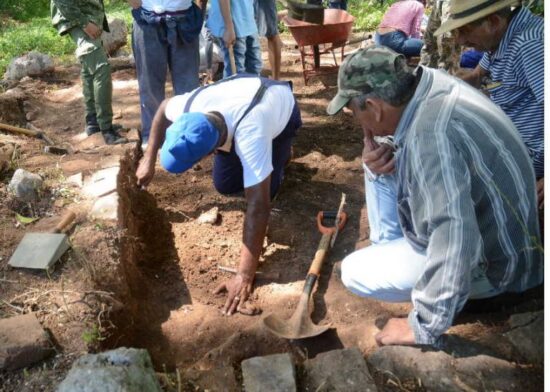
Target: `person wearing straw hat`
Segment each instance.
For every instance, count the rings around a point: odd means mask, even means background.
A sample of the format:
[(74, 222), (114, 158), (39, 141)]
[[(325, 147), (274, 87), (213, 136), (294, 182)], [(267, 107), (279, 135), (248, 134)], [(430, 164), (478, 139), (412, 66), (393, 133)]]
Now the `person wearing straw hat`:
[(237, 272), (234, 277), (218, 286), (215, 293), (228, 292), (223, 311), (226, 315), (245, 309), (245, 302), (252, 290), (256, 270), (263, 245), (271, 208), (271, 201), (279, 190), (283, 180), (285, 167), (291, 158), (292, 141), (301, 125), (301, 115), (289, 82), (282, 82), (247, 74), (239, 74), (166, 100), (161, 104), (154, 118), (149, 145), (138, 167), (136, 174), (139, 187), (146, 187), (153, 179), (157, 154), (160, 149), (160, 162), (163, 168), (172, 173), (184, 173), (206, 156), (214, 154), (212, 174), (214, 186), (221, 194), (234, 194), (244, 192), (247, 204), (243, 227), (243, 240)]
[[(405, 57), (385, 47), (370, 46), (347, 57), (339, 69), (338, 92), (326, 110), (332, 116), (347, 106), (364, 133), (363, 163), (366, 173), (365, 180), (368, 214), (372, 245), (352, 253), (343, 260), (341, 267), (341, 281), (354, 294), (391, 302), (412, 302), (413, 307), (407, 318), (392, 318), (375, 338), (379, 345), (404, 344), (425, 344), (438, 346), (443, 342), (441, 338), (468, 299), (491, 297), (507, 291), (520, 292), (540, 284), (543, 278), (543, 259), (536, 208), (535, 177), (527, 152), (513, 123), (488, 98), (465, 83), (442, 71), (420, 66), (414, 70), (407, 66)], [(398, 220), (400, 230), (384, 237), (379, 235), (383, 227)]]
[(515, 124), (527, 148), (533, 164), (537, 180), (537, 187), (539, 210), (544, 206), (544, 19), (534, 15), (525, 7), (512, 8), (520, 3), (516, 0), (451, 0), (450, 8), (451, 16), (434, 34), (438, 35), (453, 31), (459, 44), (472, 47), (485, 53), (480, 62), (473, 72), (460, 76), (467, 82), (477, 88), (481, 87), (484, 77), (490, 80), (485, 87), (492, 101), (500, 107)]

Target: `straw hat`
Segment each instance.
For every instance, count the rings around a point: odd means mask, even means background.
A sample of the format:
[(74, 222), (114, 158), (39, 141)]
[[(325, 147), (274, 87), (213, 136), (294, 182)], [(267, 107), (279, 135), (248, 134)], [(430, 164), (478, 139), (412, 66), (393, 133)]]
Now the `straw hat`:
[(519, 0), (451, 0), (450, 5), (450, 18), (435, 31), (434, 35), (437, 36), (453, 30), (477, 20), (494, 13), (505, 8), (514, 6), (519, 4)]

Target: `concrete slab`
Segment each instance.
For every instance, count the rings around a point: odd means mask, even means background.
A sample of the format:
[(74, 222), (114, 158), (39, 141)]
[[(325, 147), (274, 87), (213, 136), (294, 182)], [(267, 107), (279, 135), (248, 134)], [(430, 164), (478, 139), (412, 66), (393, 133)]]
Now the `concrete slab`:
[(274, 392), (292, 392), (296, 391), (295, 370), (291, 356), (288, 354), (278, 354), (261, 357), (256, 357), (245, 360), (241, 364), (245, 392), (263, 392), (267, 391)]
[(53, 353), (47, 334), (34, 314), (32, 313), (3, 319), (0, 319), (0, 370), (12, 370), (27, 367), (46, 358)]
[(11, 257), (8, 264), (13, 267), (18, 268), (23, 268), (45, 270), (49, 269), (70, 246), (66, 235), (61, 233), (27, 233)]
[(86, 180), (83, 189), (83, 194), (90, 198), (95, 198), (100, 197), (106, 195), (115, 191), (117, 186), (117, 178), (120, 168), (116, 166), (94, 172), (91, 177)]
[(91, 209), (89, 214), (90, 218), (96, 219), (113, 220), (117, 220), (118, 216), (117, 214), (118, 210), (119, 197), (117, 193), (114, 192), (102, 197), (101, 197), (95, 201)]

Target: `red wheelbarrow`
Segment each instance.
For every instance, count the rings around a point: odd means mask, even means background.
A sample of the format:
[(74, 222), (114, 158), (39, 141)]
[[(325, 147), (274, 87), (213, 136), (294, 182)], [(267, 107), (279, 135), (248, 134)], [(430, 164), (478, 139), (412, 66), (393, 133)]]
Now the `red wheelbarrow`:
[[(344, 59), (344, 49), (353, 25), (354, 17), (343, 10), (331, 9), (324, 9), (324, 24), (314, 24), (291, 18), (286, 16), (283, 20), (297, 43), (300, 52), (305, 86), (310, 78), (315, 76), (338, 73), (339, 65), (335, 53), (335, 49), (341, 48), (340, 61)], [(321, 55), (331, 54), (335, 65), (321, 65)]]

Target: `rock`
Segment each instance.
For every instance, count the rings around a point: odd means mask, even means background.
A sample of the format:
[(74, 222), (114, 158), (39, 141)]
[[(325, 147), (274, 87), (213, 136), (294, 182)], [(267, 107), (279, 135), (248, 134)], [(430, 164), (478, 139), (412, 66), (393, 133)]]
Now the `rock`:
[(279, 391), (284, 392), (296, 391), (295, 371), (291, 356), (288, 354), (276, 354), (262, 357), (256, 357), (245, 360), (241, 363), (244, 387), (246, 392), (262, 392), (266, 391), (275, 392)]
[(112, 167), (95, 172), (91, 177), (86, 180), (83, 189), (83, 194), (90, 198), (95, 198), (104, 196), (117, 190), (117, 177), (121, 167), (115, 166), (117, 167)]
[(34, 51), (32, 51), (25, 55), (14, 59), (9, 65), (4, 76), (5, 79), (10, 80), (19, 80), (26, 76), (39, 76), (54, 70), (54, 63), (50, 56)]
[(15, 145), (10, 143), (4, 144), (0, 141), (0, 175), (5, 171), (7, 171), (10, 167), (12, 163), (12, 160), (16, 147)]
[(441, 351), (432, 351), (428, 348), (397, 346), (387, 346), (379, 349), (369, 356), (367, 360), (371, 368), (378, 372), (391, 377), (394, 382), (401, 383), (413, 382), (418, 387), (422, 386), (423, 390), (434, 391), (466, 391), (489, 390), (524, 391), (526, 385), (533, 385), (530, 375), (516, 364), (484, 354), (461, 357), (455, 357)]
[(183, 377), (187, 382), (192, 384), (197, 390), (202, 390), (232, 392), (242, 391), (236, 380), (233, 368), (229, 366), (203, 371), (192, 369), (187, 370), (183, 373)]
[(27, 202), (35, 201), (39, 199), (39, 193), (43, 184), (42, 178), (38, 175), (27, 171), (23, 169), (17, 169), (14, 174), (8, 186), (8, 190), (18, 199)]
[(219, 215), (219, 208), (217, 207), (213, 207), (213, 208), (206, 212), (201, 214), (197, 220), (198, 223), (203, 224), (209, 224), (213, 225), (218, 221)]
[(307, 360), (304, 364), (305, 377), (304, 378), (304, 391), (327, 391), (366, 392), (376, 392), (377, 388), (369, 372), (364, 358), (359, 349), (355, 348), (349, 349), (335, 350), (320, 354), (313, 359)]
[(27, 367), (35, 363), (44, 359), (53, 353), (48, 336), (33, 313), (2, 319), (0, 319), (0, 370), (12, 370)]
[(162, 391), (156, 378), (150, 357), (146, 350), (130, 348), (120, 348), (102, 353), (85, 355), (74, 362), (71, 369), (58, 388), (57, 392), (113, 392), (117, 391), (132, 392), (139, 392), (144, 391), (149, 392)]
[(512, 330), (503, 334), (515, 348), (520, 355), (528, 361), (535, 364), (542, 364), (544, 359), (544, 311), (516, 314), (511, 316), (508, 322)]
[(101, 197), (95, 201), (91, 209), (89, 214), (90, 218), (96, 219), (111, 220), (117, 220), (118, 214), (117, 216), (119, 199), (118, 193), (114, 192), (110, 194), (102, 197)]
[(127, 38), (128, 30), (125, 22), (121, 19), (114, 19), (109, 21), (109, 28), (110, 32), (104, 31), (101, 36), (103, 43), (104, 48), (109, 55), (113, 54), (119, 49), (127, 44)]

